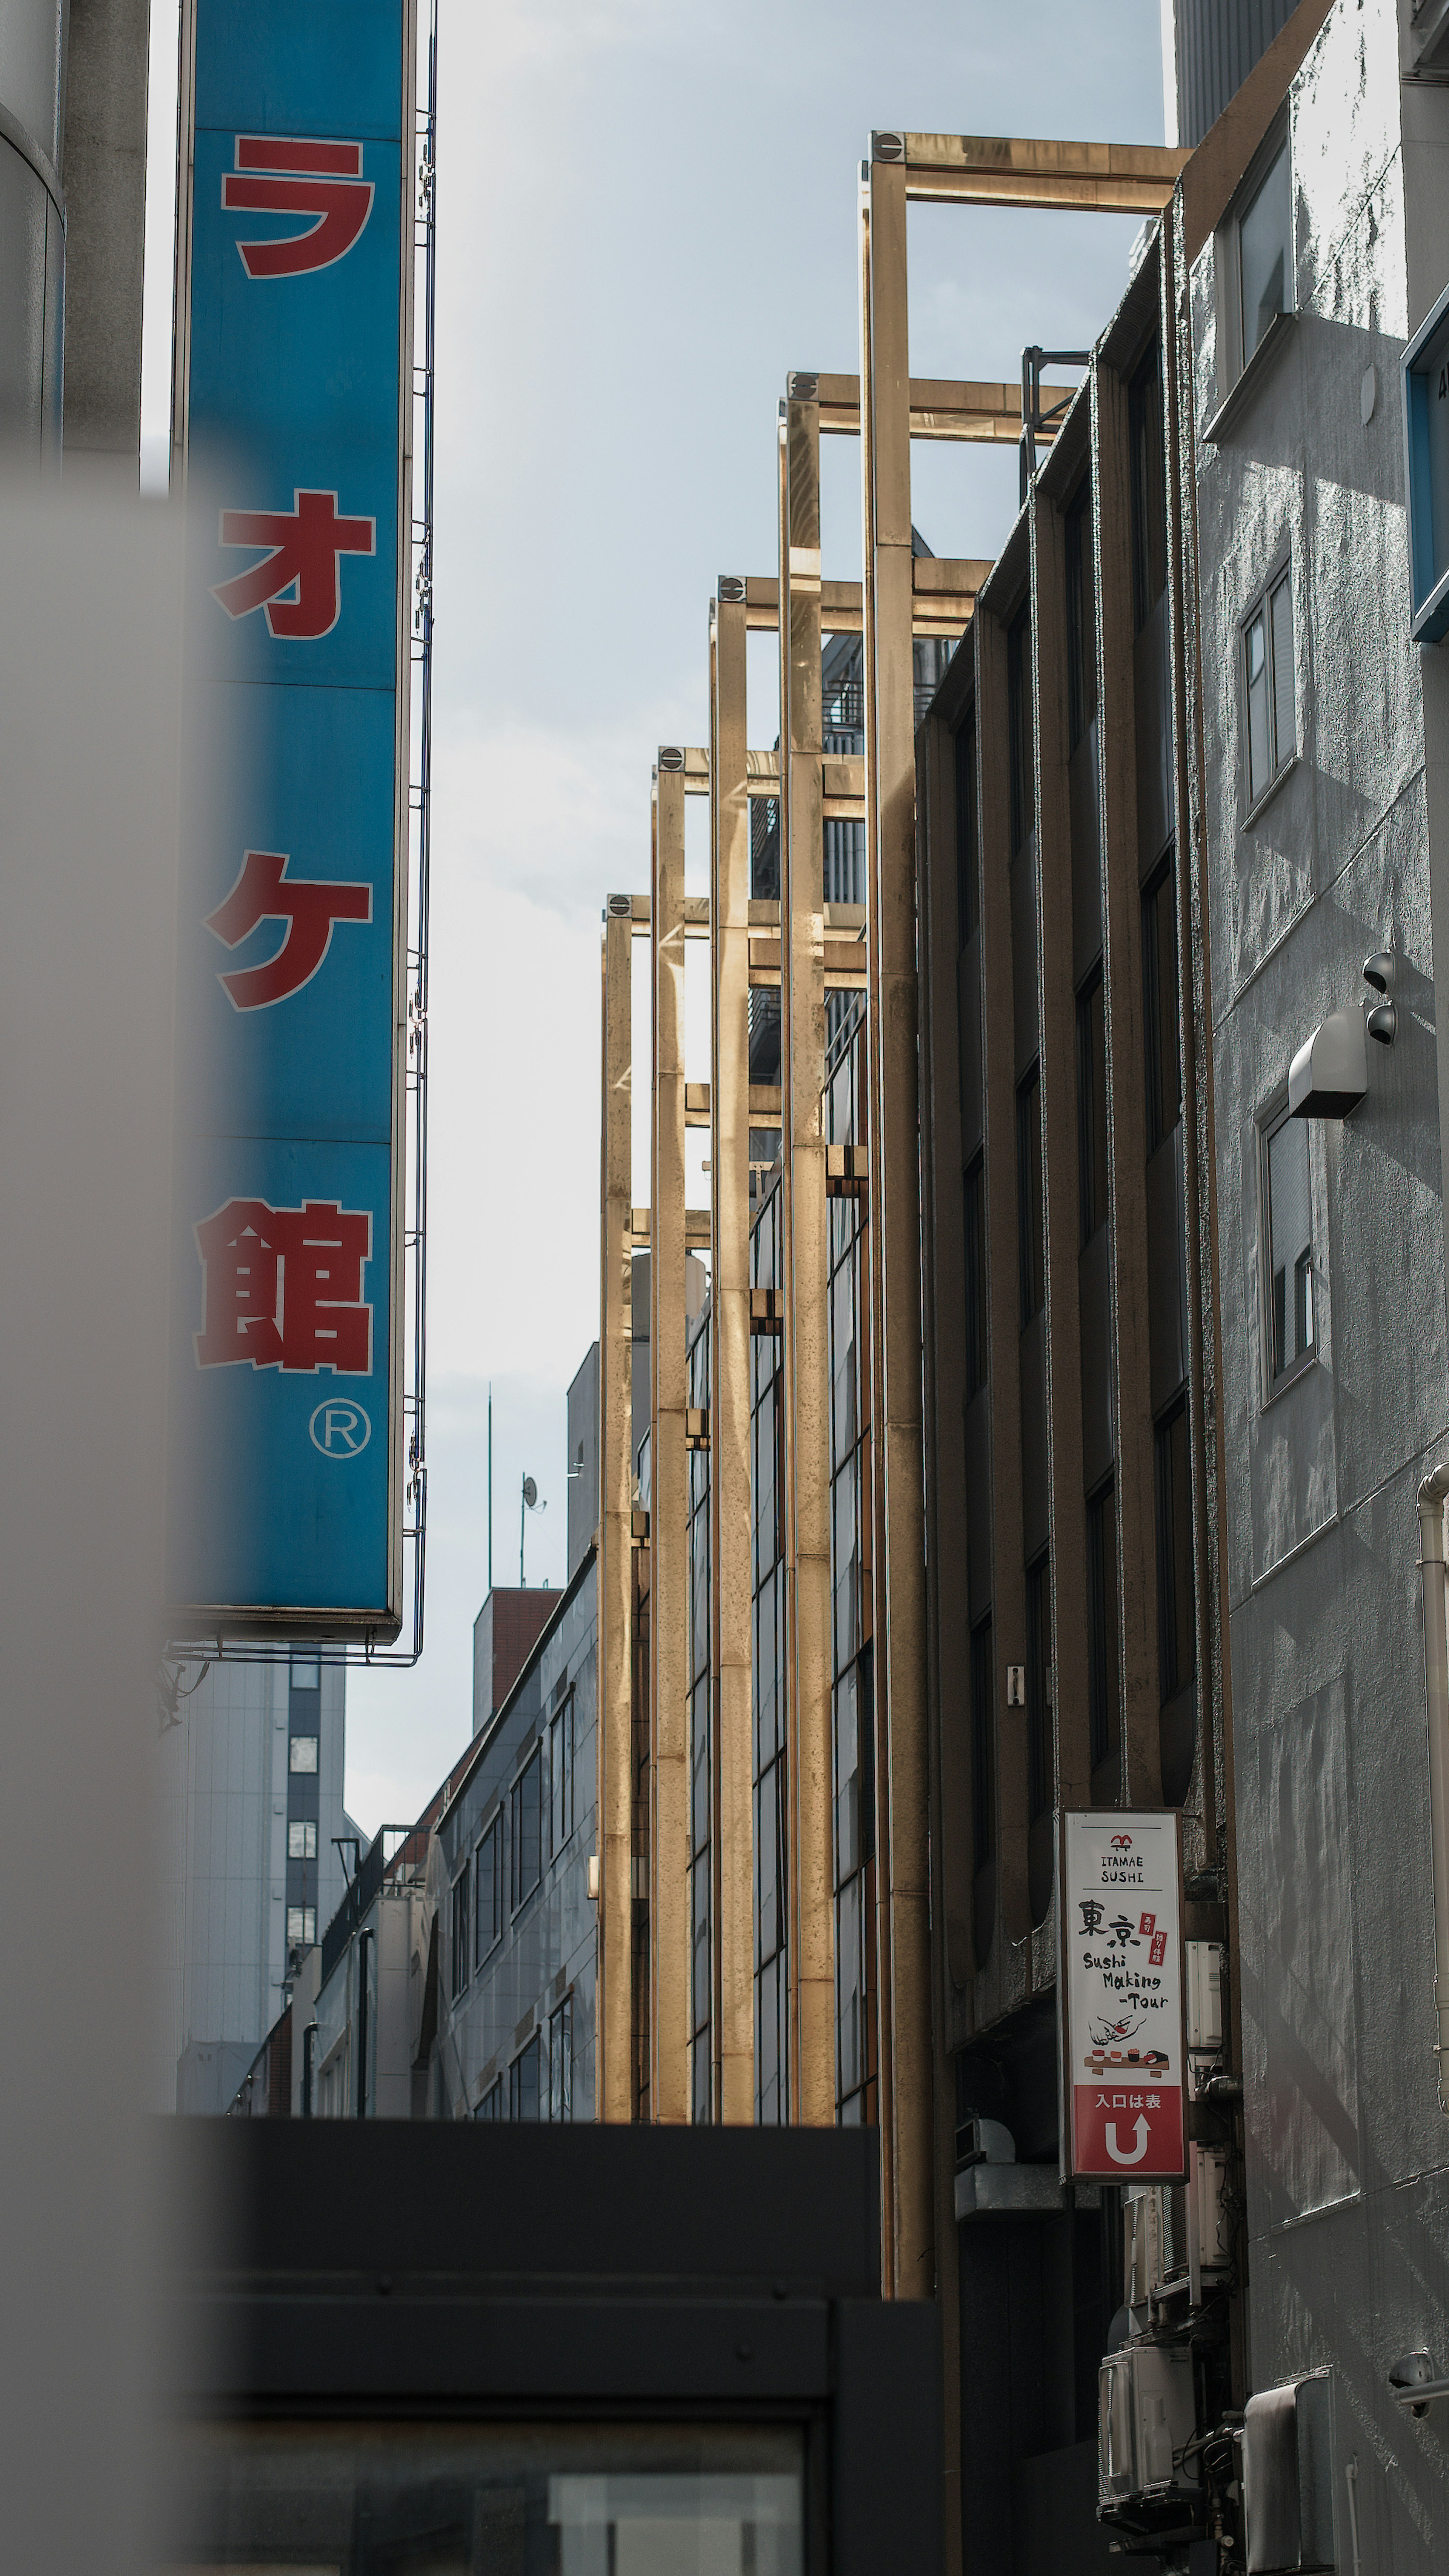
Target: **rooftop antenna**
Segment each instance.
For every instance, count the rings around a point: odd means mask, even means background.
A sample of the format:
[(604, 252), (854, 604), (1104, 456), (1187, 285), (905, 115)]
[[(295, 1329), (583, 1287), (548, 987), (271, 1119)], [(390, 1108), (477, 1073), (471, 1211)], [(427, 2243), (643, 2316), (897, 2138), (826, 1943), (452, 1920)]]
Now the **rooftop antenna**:
[(520, 1588), (525, 1588), (524, 1557), (524, 1543), (526, 1527), (526, 1515), (528, 1511), (547, 1508), (546, 1502), (539, 1504), (537, 1484), (530, 1475), (523, 1475), (521, 1491), (520, 1527)]

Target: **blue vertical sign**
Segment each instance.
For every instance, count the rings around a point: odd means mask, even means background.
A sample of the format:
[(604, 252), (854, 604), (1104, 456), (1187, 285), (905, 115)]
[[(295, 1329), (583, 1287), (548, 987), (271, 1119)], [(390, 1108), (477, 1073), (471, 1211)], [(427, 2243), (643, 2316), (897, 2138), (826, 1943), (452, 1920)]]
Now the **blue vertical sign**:
[(177, 1108), (169, 1590), (176, 1620), (190, 1631), (393, 1637), (401, 1623), (403, 1224), (409, 673), (411, 314), (414, 18), (405, 0), (191, 0), (191, 180), (181, 228), (178, 395), (189, 498), (208, 515), (193, 543), (187, 650), (193, 776), (185, 799), (178, 1023), (184, 1091)]

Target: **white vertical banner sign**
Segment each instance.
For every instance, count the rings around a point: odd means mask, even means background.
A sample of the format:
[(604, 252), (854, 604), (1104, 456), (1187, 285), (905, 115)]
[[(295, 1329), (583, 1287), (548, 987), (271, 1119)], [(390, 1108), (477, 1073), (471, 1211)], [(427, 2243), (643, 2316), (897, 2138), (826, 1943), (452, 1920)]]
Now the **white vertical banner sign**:
[(1174, 1810), (1137, 1812), (1099, 1809), (1060, 1814), (1058, 1988), (1062, 2046), (1064, 2171), (1071, 2177), (1124, 2181), (1181, 2180), (1186, 2172), (1186, 2066), (1181, 1908), (1180, 1818)]

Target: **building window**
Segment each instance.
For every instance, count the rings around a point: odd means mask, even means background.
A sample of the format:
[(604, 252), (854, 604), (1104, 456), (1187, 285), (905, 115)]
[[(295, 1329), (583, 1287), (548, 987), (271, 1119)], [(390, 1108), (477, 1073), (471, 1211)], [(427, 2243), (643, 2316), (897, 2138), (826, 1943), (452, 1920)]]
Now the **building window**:
[(977, 927), (978, 909), (977, 795), (975, 721), (974, 710), (955, 737), (956, 847), (958, 914), (958, 948), (964, 950)]
[(481, 1838), (476, 1859), (475, 1943), (477, 1963), (481, 1965), (501, 1938), (504, 1926), (506, 1879), (504, 1845), (504, 1814), (500, 1809)]
[(452, 1969), (451, 1992), (453, 1999), (457, 1999), (467, 1987), (471, 1965), (470, 1942), (470, 1904), (471, 1870), (466, 1864), (451, 1888), (451, 1949)]
[(569, 1994), (549, 2018), (549, 2116), (552, 2121), (572, 2121), (573, 2025), (573, 1996)]
[(536, 2030), (533, 2036), (509, 2067), (509, 2120), (538, 2122), (542, 2111), (540, 2080), (541, 2038)]
[(1040, 1089), (1039, 1068), (1035, 1065), (1017, 1092), (1017, 1150), (1019, 1261), (1021, 1323), (1023, 1330), (1044, 1305), (1044, 1215)]
[(287, 1941), (289, 1949), (310, 1948), (316, 1941), (316, 1908), (309, 1906), (296, 1906), (287, 1908)]
[(1087, 1502), (1087, 1565), (1089, 1748), (1093, 1773), (1117, 1752), (1120, 1738), (1120, 1689), (1118, 1633), (1118, 1576), (1114, 1486), (1110, 1481)]
[(503, 2099), (503, 2080), (501, 2076), (494, 2080), (477, 2102), (474, 2112), (474, 2118), (481, 2121), (500, 2121), (504, 2118)]
[(1029, 607), (1022, 608), (1007, 634), (1007, 673), (1010, 776), (1010, 830), (1011, 856), (1015, 857), (1034, 830), (1034, 751), (1031, 700), (1031, 639)]
[(1077, 997), (1077, 1048), (1080, 1241), (1084, 1247), (1105, 1221), (1108, 1211), (1109, 1181), (1104, 986), (1100, 967)]
[(292, 1657), (290, 1668), (290, 1686), (293, 1691), (316, 1691), (320, 1689), (320, 1659)]
[(1290, 565), (1256, 602), (1243, 627), (1244, 685), (1246, 720), (1248, 807), (1252, 810), (1296, 754), (1293, 627)]
[(1142, 942), (1146, 1068), (1147, 1145), (1149, 1156), (1177, 1124), (1181, 1114), (1181, 1068), (1179, 1036), (1175, 871), (1171, 851), (1144, 893), (1142, 908)]
[(542, 1871), (541, 1748), (536, 1748), (511, 1790), (512, 1910), (516, 1912), (539, 1885)]
[(1135, 632), (1143, 630), (1166, 582), (1166, 502), (1164, 434), (1159, 344), (1155, 341), (1129, 385), (1129, 421), (1131, 520)]
[(288, 1825), (288, 1860), (316, 1859), (318, 1846), (317, 1838), (318, 1830), (316, 1822), (292, 1820)]
[(988, 1866), (994, 1855), (994, 1709), (992, 1689), (992, 1623), (988, 1617), (972, 1631), (970, 1645), (970, 1695), (973, 1861), (976, 1871)]
[(319, 1738), (315, 1735), (293, 1735), (290, 1739), (290, 1754), (289, 1767), (292, 1774), (317, 1774)]
[(1276, 1386), (1313, 1356), (1315, 1335), (1311, 1205), (1306, 1125), (1284, 1113), (1265, 1138), (1266, 1241), (1268, 1286), (1267, 1334), (1270, 1384)]
[(964, 1176), (965, 1280), (965, 1350), (966, 1390), (968, 1399), (986, 1384), (988, 1369), (988, 1334), (984, 1160), (979, 1154)]
[(1185, 1397), (1155, 1429), (1155, 1447), (1160, 1698), (1164, 1706), (1192, 1681), (1195, 1671), (1195, 1642), (1192, 1511), (1187, 1408)]
[(1277, 315), (1292, 310), (1291, 199), (1289, 153), (1286, 136), (1237, 218), (1237, 281), (1240, 301), (1241, 363), (1246, 366)]
[(1097, 698), (1097, 658), (1095, 612), (1094, 554), (1090, 477), (1085, 477), (1067, 513), (1065, 528), (1068, 631), (1068, 687), (1069, 749), (1074, 751), (1095, 718)]
[(574, 1694), (570, 1692), (550, 1722), (550, 1857), (556, 1857), (564, 1849), (574, 1830)]
[(1033, 1822), (1053, 1805), (1053, 1768), (1051, 1730), (1051, 1629), (1049, 1560), (1044, 1554), (1026, 1573), (1027, 1660), (1026, 1675), (1029, 1820)]

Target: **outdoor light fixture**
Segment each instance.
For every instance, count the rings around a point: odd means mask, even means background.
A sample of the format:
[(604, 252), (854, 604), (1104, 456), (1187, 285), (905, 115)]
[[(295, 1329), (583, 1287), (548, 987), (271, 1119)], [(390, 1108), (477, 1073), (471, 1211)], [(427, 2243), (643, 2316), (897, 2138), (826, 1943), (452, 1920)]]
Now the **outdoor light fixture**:
[(1438, 2375), (1430, 2354), (1422, 2347), (1400, 2355), (1392, 2365), (1389, 2374), (1389, 2386), (1397, 2402), (1408, 2409), (1415, 2418), (1423, 2418), (1431, 2402), (1449, 2396), (1449, 2378)]
[(1367, 1094), (1367, 1034), (1386, 1047), (1394, 1043), (1398, 1016), (1393, 998), (1398, 964), (1393, 952), (1382, 950), (1365, 959), (1361, 972), (1376, 1000), (1362, 1008), (1347, 1007), (1325, 1019), (1293, 1057), (1289, 1074), (1289, 1114), (1304, 1118), (1345, 1119)]

